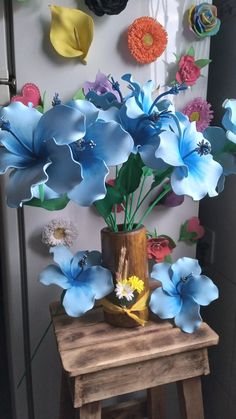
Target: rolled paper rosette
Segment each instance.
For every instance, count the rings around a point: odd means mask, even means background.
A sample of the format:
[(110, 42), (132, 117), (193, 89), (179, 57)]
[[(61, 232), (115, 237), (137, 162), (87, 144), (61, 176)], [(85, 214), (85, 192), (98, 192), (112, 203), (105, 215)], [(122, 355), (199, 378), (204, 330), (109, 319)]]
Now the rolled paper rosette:
[(189, 9), (188, 18), (190, 30), (191, 30), (200, 38), (208, 37), (209, 36), (213, 36), (217, 34), (220, 28), (221, 22), (217, 15), (217, 7), (211, 4), (205, 2), (198, 5), (193, 6)]

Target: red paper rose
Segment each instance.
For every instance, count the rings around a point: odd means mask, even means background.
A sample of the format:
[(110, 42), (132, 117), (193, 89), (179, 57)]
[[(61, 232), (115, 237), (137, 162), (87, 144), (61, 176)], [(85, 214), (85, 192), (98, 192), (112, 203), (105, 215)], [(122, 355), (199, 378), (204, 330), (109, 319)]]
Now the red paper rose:
[(181, 83), (185, 83), (186, 85), (190, 86), (194, 85), (197, 80), (200, 76), (201, 68), (195, 64), (195, 59), (193, 56), (189, 55), (185, 55), (181, 57), (181, 58), (178, 65), (179, 65), (179, 70), (176, 74), (176, 81), (181, 84)]
[(166, 256), (170, 255), (172, 252), (172, 248), (170, 247), (170, 243), (168, 239), (165, 237), (160, 236), (155, 238), (151, 238), (147, 240), (147, 251), (148, 257), (149, 259), (153, 259), (158, 263), (163, 262)]

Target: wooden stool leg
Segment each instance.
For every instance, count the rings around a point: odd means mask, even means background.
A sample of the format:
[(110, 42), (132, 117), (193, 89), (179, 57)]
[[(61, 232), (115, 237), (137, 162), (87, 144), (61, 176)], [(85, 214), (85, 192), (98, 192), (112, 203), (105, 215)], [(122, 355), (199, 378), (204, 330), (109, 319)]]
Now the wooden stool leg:
[(202, 397), (201, 380), (201, 376), (195, 377), (178, 382), (178, 390), (180, 405), (180, 410), (182, 415), (182, 419), (204, 419), (203, 401)]
[(60, 404), (59, 419), (75, 419), (75, 410), (73, 407), (71, 398), (69, 390), (68, 384), (65, 373), (63, 372), (62, 371), (61, 384)]
[(158, 387), (149, 388), (147, 391), (147, 400), (148, 418), (151, 419), (165, 419), (164, 396), (163, 386), (156, 386)]
[(89, 403), (85, 405), (80, 408), (80, 419), (101, 419), (101, 404), (98, 400), (97, 402)]

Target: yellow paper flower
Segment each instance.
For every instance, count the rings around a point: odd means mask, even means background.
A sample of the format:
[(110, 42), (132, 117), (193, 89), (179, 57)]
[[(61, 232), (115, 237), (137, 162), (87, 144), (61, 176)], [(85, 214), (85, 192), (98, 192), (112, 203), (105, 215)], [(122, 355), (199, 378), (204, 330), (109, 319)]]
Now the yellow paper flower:
[(136, 276), (132, 276), (128, 278), (128, 283), (131, 287), (133, 290), (134, 291), (138, 291), (136, 292), (141, 293), (144, 289), (144, 282), (141, 280)]
[(92, 18), (87, 14), (77, 9), (55, 6), (50, 6), (52, 17), (50, 35), (51, 42), (56, 51), (61, 55), (65, 57), (79, 57), (82, 61), (86, 63), (86, 58), (93, 39), (93, 33), (94, 23)]

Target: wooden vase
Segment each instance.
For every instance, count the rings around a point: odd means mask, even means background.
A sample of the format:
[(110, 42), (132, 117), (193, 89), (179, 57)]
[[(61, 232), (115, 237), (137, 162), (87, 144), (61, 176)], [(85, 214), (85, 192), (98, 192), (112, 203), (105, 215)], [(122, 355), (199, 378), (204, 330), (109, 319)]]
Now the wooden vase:
[[(138, 296), (136, 302), (145, 294), (149, 291), (148, 263), (147, 258), (147, 238), (145, 226), (142, 226), (136, 230), (128, 232), (121, 231), (121, 226), (119, 226), (119, 232), (113, 232), (108, 228), (104, 228), (101, 230), (102, 262), (103, 266), (109, 269), (113, 273), (114, 283), (115, 285), (115, 276), (117, 271), (122, 247), (126, 247), (126, 256), (129, 262), (128, 267), (127, 277), (136, 276), (144, 282), (144, 289)], [(104, 306), (104, 315), (106, 321), (114, 325), (122, 327), (136, 327), (140, 325), (125, 312), (117, 313), (108, 312)], [(132, 312), (142, 320), (148, 320), (148, 307), (147, 304), (145, 310)], [(107, 296), (108, 301), (112, 301), (112, 296)]]

